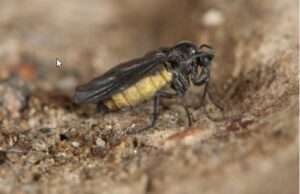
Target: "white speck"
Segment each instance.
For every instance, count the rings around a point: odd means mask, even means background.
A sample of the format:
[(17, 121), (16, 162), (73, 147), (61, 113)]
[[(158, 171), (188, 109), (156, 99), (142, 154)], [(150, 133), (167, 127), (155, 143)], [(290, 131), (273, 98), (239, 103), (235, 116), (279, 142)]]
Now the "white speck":
[(97, 138), (96, 141), (96, 145), (100, 147), (105, 147), (105, 141), (101, 138)]
[(110, 124), (107, 124), (106, 123), (105, 128), (109, 130), (113, 128), (114, 127)]
[(74, 141), (70, 144), (72, 144), (72, 146), (78, 148), (80, 145), (80, 143), (76, 141)]
[(216, 9), (212, 9), (208, 10), (204, 15), (203, 14), (202, 21), (204, 25), (213, 27), (218, 26), (222, 24), (223, 24), (224, 20), (224, 16), (223, 16), (222, 12)]

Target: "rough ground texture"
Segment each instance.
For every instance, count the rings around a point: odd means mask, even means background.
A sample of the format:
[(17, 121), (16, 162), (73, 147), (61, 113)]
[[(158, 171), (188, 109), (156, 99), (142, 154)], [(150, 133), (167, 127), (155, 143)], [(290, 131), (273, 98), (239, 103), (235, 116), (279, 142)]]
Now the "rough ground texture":
[[(298, 96), (298, 43), (297, 0), (250, 0), (214, 0), (116, 1), (92, 0), (87, 2), (79, 0), (68, 1), (54, 0), (50, 1), (30, 0), (1, 0), (0, 5), (0, 73), (0, 193), (105, 193), (109, 194), (118, 193), (195, 194), (199, 193), (212, 194), (234, 193), (243, 194), (261, 193), (268, 194), (288, 194), (297, 193), (298, 185)], [(124, 132), (132, 127), (146, 124), (152, 106), (148, 102), (131, 111), (104, 114), (95, 112), (95, 106), (79, 106), (72, 103), (71, 98), (75, 86), (100, 74), (119, 62), (143, 55), (147, 51), (163, 46), (170, 46), (180, 40), (191, 40), (197, 43), (208, 43), (214, 47), (217, 55), (212, 68), (211, 94), (225, 109), (222, 113), (207, 99), (205, 108), (200, 106), (201, 88), (192, 88), (186, 98), (193, 113), (194, 123), (192, 128), (187, 129), (184, 111), (175, 101), (165, 101), (157, 127), (139, 134), (128, 136)], [(56, 56), (63, 60), (63, 67), (58, 69), (55, 65)], [(219, 120), (209, 120), (208, 115)]]

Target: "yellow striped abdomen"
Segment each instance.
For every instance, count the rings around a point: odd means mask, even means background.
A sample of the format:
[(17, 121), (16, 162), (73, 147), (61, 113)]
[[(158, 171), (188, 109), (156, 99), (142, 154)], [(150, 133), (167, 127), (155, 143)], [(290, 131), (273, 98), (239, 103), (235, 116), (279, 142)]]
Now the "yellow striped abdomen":
[(172, 74), (169, 72), (164, 68), (163, 69), (155, 74), (143, 78), (128, 88), (114, 95), (109, 99), (105, 101), (104, 102), (105, 106), (109, 108), (111, 110), (115, 110), (123, 108), (123, 107), (134, 106), (140, 103), (153, 97), (157, 91), (158, 91), (165, 86), (169, 82), (170, 82), (172, 78)]

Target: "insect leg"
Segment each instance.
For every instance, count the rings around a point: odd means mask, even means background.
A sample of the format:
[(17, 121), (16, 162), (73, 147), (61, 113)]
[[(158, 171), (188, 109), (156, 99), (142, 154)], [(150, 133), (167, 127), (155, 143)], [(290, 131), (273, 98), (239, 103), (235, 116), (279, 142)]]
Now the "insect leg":
[[(176, 93), (171, 93), (164, 91), (159, 91), (157, 94), (158, 96), (167, 98), (171, 98), (179, 95)], [(192, 123), (192, 116), (188, 108), (184, 102), (182, 105), (186, 113), (188, 120), (188, 127), (191, 127)]]
[(224, 109), (220, 104), (216, 102), (212, 96), (212, 95), (207, 88), (207, 93), (208, 97), (210, 100), (219, 110), (224, 111)]
[(206, 95), (208, 92), (208, 88), (209, 82), (207, 81), (204, 86), (203, 93), (201, 99), (200, 107), (202, 107), (204, 104), (205, 99)]
[[(202, 99), (200, 105), (200, 107), (205, 105), (204, 104), (204, 103), (206, 95), (207, 95), (209, 99), (214, 105), (215, 106), (220, 110), (223, 112), (223, 110), (224, 110), (222, 106), (221, 106), (213, 100), (212, 96), (208, 89), (209, 85), (209, 82), (206, 82), (204, 86), (204, 90), (202, 95)], [(203, 110), (204, 108), (204, 113), (206, 114), (207, 118), (213, 121), (219, 121), (223, 120), (223, 118), (219, 119), (220, 118), (213, 118), (208, 112), (204, 106)]]
[(198, 76), (198, 71), (196, 66), (193, 70), (192, 74), (191, 79), (194, 85), (199, 86), (200, 86), (207, 83), (209, 81), (210, 73), (208, 68), (203, 68), (200, 74)]
[(222, 111), (225, 110), (220, 105), (213, 100), (212, 96), (208, 89), (209, 85), (209, 80), (210, 76), (209, 69), (205, 68), (201, 71), (201, 72), (199, 76), (197, 76), (198, 71), (197, 69), (193, 69), (193, 71), (191, 79), (194, 84), (200, 86), (204, 84), (204, 87), (203, 94), (202, 94), (200, 106), (203, 106), (204, 104), (205, 98), (207, 94), (210, 100), (216, 107)]
[(104, 102), (98, 102), (96, 107), (96, 111), (99, 112), (104, 113), (108, 113), (109, 111), (109, 109), (102, 103)]
[[(152, 116), (150, 124), (142, 128), (138, 129), (134, 129), (127, 132), (127, 134), (134, 134), (139, 133), (148, 129), (151, 128), (155, 127), (156, 123), (160, 113), (159, 107), (160, 103), (160, 97), (171, 98), (179, 95), (176, 93), (169, 93), (164, 91), (160, 91), (154, 96), (153, 107), (153, 112), (151, 116)], [(187, 115), (188, 121), (188, 126), (191, 127), (192, 123), (192, 117), (190, 112), (188, 108), (184, 103), (183, 105), (184, 109)]]
[[(172, 88), (176, 91), (176, 96), (180, 96), (182, 97), (184, 96), (188, 86), (187, 85), (188, 83), (186, 82), (185, 84), (184, 79), (179, 73), (179, 76), (175, 77), (172, 84)], [(188, 121), (188, 127), (191, 127), (192, 125), (192, 116), (187, 106), (184, 102), (184, 99), (182, 105), (186, 113)]]
[(153, 107), (153, 112), (151, 116), (152, 116), (150, 124), (149, 124), (146, 126), (142, 128), (138, 129), (133, 129), (127, 132), (127, 134), (135, 134), (146, 130), (150, 128), (153, 128), (155, 125), (159, 115), (159, 101), (160, 103), (159, 99), (160, 95), (158, 94), (154, 96)]
[(208, 89), (209, 85), (209, 82), (207, 81), (204, 86), (203, 94), (202, 94), (200, 106), (203, 106), (204, 104), (205, 99), (206, 95), (207, 95), (209, 99), (218, 109), (222, 111), (224, 110), (222, 106), (215, 102), (214, 98), (212, 98), (212, 96)]
[(176, 72), (174, 72), (173, 75), (174, 78), (173, 79), (171, 86), (176, 92), (176, 95), (179, 96), (184, 96), (186, 92), (188, 85), (188, 83), (182, 75)]
[(158, 118), (159, 114), (159, 103), (160, 103), (159, 99), (160, 101), (159, 97), (160, 97), (159, 95), (155, 95), (154, 99), (153, 110), (151, 122), (148, 126), (146, 126), (144, 130), (147, 129), (154, 127)]
[(184, 104), (183, 107), (186, 113), (188, 121), (188, 127), (191, 127), (192, 125), (192, 116), (187, 106)]

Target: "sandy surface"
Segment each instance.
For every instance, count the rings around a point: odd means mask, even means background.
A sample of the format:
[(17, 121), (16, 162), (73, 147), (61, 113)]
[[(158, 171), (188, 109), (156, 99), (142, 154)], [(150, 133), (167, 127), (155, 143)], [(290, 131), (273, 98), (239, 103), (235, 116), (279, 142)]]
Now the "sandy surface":
[[(209, 0), (121, 1), (93, 0), (86, 2), (78, 0), (68, 1), (54, 0), (50, 1), (30, 0), (5, 0), (0, 2), (0, 185), (0, 193), (58, 193), (115, 193), (196, 194), (200, 193), (211, 194), (235, 193), (242, 194), (262, 193), (267, 194), (289, 194), (298, 192), (298, 118), (299, 114), (298, 61), (298, 41), (297, 0), (232, 1)], [(186, 99), (192, 111), (194, 123), (192, 128), (187, 128), (184, 112), (175, 100), (163, 102), (162, 114), (156, 127), (145, 132), (129, 136), (124, 133), (131, 127), (145, 125), (152, 108), (150, 103), (146, 103), (133, 110), (106, 114), (97, 113), (93, 105), (77, 106), (71, 100), (75, 86), (96, 76), (122, 61), (136, 57), (161, 46), (171, 46), (180, 40), (191, 40), (199, 44), (208, 43), (214, 47), (217, 55), (212, 68), (211, 94), (226, 109), (221, 113), (208, 99), (205, 107), (199, 107), (201, 89), (192, 87)], [(57, 57), (63, 61), (63, 68), (57, 68), (54, 61)], [(218, 121), (209, 120), (204, 110), (214, 117), (222, 118)]]

